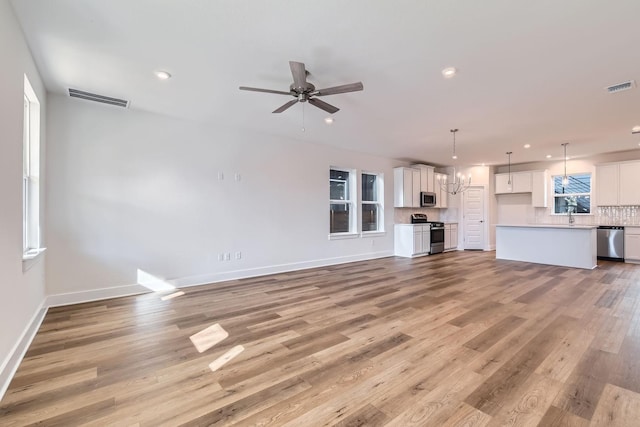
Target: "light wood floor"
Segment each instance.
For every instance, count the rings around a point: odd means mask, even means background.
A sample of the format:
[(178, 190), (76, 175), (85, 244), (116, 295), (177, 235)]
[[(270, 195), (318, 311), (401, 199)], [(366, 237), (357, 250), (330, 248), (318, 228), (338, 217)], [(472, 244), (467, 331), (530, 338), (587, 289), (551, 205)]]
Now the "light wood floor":
[(518, 425), (567, 426), (640, 426), (640, 266), (602, 261), (599, 269), (589, 271), (494, 260), (495, 253), (456, 252), (411, 260), (390, 258), (184, 289), (185, 294), (163, 301), (157, 293), (51, 309), (0, 405), (0, 424), (4, 426), (39, 424), (49, 426), (96, 425), (140, 426), (207, 425), (373, 426)]

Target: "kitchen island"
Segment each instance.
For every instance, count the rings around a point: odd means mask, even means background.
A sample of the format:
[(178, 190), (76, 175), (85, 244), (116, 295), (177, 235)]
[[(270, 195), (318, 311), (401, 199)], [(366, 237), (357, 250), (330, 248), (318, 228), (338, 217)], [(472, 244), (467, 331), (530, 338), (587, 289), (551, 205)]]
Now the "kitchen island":
[(587, 269), (597, 268), (597, 226), (574, 225), (516, 224), (501, 224), (496, 226), (496, 259), (501, 259)]

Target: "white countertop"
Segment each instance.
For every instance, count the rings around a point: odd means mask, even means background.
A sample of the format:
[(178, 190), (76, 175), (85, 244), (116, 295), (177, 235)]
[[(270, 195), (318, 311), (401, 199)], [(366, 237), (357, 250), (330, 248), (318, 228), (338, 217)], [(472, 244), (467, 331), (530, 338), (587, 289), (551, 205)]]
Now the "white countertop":
[(507, 227), (530, 228), (544, 228), (567, 229), (596, 229), (599, 227), (595, 225), (580, 225), (558, 224), (497, 224), (496, 227)]

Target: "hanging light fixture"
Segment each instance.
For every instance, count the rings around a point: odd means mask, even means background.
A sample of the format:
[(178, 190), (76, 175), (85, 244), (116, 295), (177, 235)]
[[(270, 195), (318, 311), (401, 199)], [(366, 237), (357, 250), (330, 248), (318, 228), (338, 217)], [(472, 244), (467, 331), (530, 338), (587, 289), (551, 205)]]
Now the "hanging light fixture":
[[(438, 175), (438, 180), (442, 190), (452, 195), (462, 193), (468, 189), (471, 184), (471, 177), (470, 173), (467, 178), (466, 176), (457, 172), (454, 165), (452, 179), (448, 180), (446, 175)], [(457, 160), (456, 149), (456, 134), (460, 129), (451, 129), (450, 131), (453, 135), (453, 148), (452, 159)]]
[(510, 151), (505, 153), (508, 155), (508, 180), (507, 184), (508, 186), (508, 190), (511, 191), (512, 182), (511, 169), (511, 158), (512, 152)]
[(569, 143), (562, 143), (564, 144), (560, 144), (564, 147), (564, 175), (562, 181), (562, 185), (565, 189), (568, 185), (567, 166), (567, 145), (569, 145)]

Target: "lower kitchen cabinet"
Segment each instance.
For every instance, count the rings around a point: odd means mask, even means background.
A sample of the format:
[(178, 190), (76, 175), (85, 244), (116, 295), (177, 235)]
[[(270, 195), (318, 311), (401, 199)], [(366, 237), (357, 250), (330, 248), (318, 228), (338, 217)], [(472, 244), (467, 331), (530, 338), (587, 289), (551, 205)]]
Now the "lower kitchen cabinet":
[(625, 262), (640, 263), (640, 227), (631, 227), (627, 226), (625, 229), (624, 254)]
[(453, 250), (457, 248), (458, 238), (458, 223), (445, 223), (445, 234), (444, 249), (445, 251), (449, 250)]
[(430, 251), (430, 226), (426, 225), (402, 224), (396, 224), (394, 228), (394, 251), (396, 256), (411, 257), (428, 255)]

